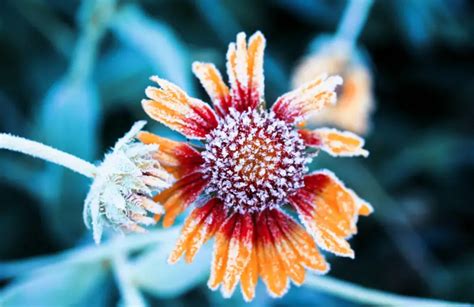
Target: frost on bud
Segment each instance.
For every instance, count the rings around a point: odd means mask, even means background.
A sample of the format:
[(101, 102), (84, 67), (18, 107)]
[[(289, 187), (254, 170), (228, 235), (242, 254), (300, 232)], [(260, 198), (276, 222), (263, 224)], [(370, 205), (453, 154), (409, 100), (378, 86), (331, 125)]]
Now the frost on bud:
[(147, 226), (156, 223), (151, 214), (160, 214), (164, 212), (162, 206), (152, 201), (153, 194), (167, 188), (171, 183), (173, 177), (164, 170), (153, 156), (158, 149), (157, 145), (146, 145), (135, 140), (136, 136), (147, 122), (139, 120), (123, 138), (119, 139), (111, 151), (105, 157), (103, 161), (98, 167), (92, 184), (84, 205), (84, 220), (87, 227), (92, 229), (95, 242), (100, 243), (104, 224), (120, 231), (131, 232), (142, 232), (146, 230), (141, 226)]

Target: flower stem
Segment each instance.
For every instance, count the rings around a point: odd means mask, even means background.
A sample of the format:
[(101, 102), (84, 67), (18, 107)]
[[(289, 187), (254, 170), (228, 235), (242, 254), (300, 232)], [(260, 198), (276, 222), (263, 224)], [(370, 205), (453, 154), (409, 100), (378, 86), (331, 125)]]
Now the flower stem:
[(348, 43), (352, 46), (354, 46), (364, 26), (367, 19), (370, 8), (374, 0), (350, 0), (345, 10), (342, 18), (337, 29), (335, 37), (340, 40), (344, 41)]
[(316, 289), (350, 301), (364, 304), (380, 306), (461, 306), (469, 306), (469, 304), (465, 304), (431, 299), (403, 296), (395, 294), (367, 288), (326, 276), (324, 277), (309, 274), (304, 285), (308, 287)]
[(5, 149), (22, 153), (38, 158), (63, 166), (92, 179), (94, 177), (96, 170), (96, 166), (77, 157), (38, 142), (19, 137), (4, 133), (0, 133), (0, 149)]
[(129, 269), (129, 264), (126, 255), (123, 253), (117, 253), (112, 256), (112, 261), (113, 271), (120, 293), (122, 298), (121, 305), (128, 306), (143, 307), (147, 306), (144, 299), (136, 285), (135, 286), (131, 275)]

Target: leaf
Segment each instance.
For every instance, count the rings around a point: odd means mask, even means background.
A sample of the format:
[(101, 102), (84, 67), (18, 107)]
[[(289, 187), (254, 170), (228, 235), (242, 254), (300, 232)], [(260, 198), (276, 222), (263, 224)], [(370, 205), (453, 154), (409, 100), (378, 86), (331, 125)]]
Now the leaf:
[(149, 84), (148, 77), (155, 73), (149, 63), (145, 58), (136, 56), (136, 52), (127, 47), (119, 47), (111, 50), (105, 53), (97, 65), (97, 73), (99, 89), (104, 101), (105, 112), (108, 109), (113, 110), (124, 105), (128, 106), (134, 111), (141, 111), (140, 99), (144, 94), (144, 90)]
[(130, 267), (132, 278), (138, 286), (140, 288), (155, 296), (168, 298), (177, 297), (201, 283), (207, 278), (211, 261), (211, 249), (209, 244), (203, 246), (192, 263), (188, 264), (183, 261), (178, 262), (177, 264), (171, 265), (167, 264), (167, 259), (171, 251), (174, 247), (174, 242), (163, 244), (140, 257)]
[(38, 125), (38, 129), (42, 137), (47, 144), (73, 154), (86, 160), (90, 160), (95, 158), (96, 150), (96, 131), (98, 119), (100, 114), (99, 105), (100, 104), (96, 88), (91, 82), (85, 81), (81, 81), (68, 78), (58, 82), (51, 87), (42, 104)]
[(92, 264), (85, 264), (66, 267), (59, 270), (51, 270), (46, 272), (42, 270), (31, 274), (14, 281), (11, 285), (6, 287), (0, 294), (0, 306), (61, 306), (78, 305), (90, 295), (93, 295), (95, 289), (100, 289), (99, 285), (104, 282), (105, 275), (105, 271), (100, 261)]
[(146, 15), (139, 7), (132, 5), (127, 5), (117, 15), (112, 25), (112, 30), (124, 44), (132, 47), (146, 57), (153, 66), (158, 72), (160, 76), (169, 80), (183, 88), (192, 96), (194, 90), (191, 75), (189, 56), (185, 46), (177, 37), (174, 31), (168, 25), (152, 19)]
[[(89, 161), (97, 157), (97, 127), (100, 114), (98, 93), (95, 86), (87, 79), (83, 81), (71, 78), (65, 78), (54, 85), (50, 90), (43, 101), (35, 131), (37, 131), (44, 143)], [(43, 200), (46, 216), (51, 218), (49, 225), (67, 241), (77, 236), (83, 230), (82, 221), (76, 217), (81, 215), (81, 205), (86, 193), (88, 180), (58, 166), (47, 164), (47, 170), (44, 174), (40, 184), (43, 192)], [(68, 227), (64, 228), (65, 223)]]
[[(115, 0), (109, 0), (99, 1), (89, 0), (82, 3), (77, 16), (80, 29), (68, 71), (49, 90), (38, 110), (37, 126), (33, 127), (40, 140), (49, 145), (89, 161), (96, 158), (97, 149), (98, 121), (101, 115), (99, 99), (96, 86), (91, 77), (99, 45), (115, 9)], [(40, 186), (44, 192), (42, 199), (45, 211), (45, 216), (50, 220), (46, 223), (58, 236), (65, 243), (69, 243), (78, 237), (83, 230), (83, 225), (77, 217), (81, 213), (80, 205), (83, 201), (87, 187), (85, 179), (54, 165), (48, 165), (48, 170), (45, 174)]]

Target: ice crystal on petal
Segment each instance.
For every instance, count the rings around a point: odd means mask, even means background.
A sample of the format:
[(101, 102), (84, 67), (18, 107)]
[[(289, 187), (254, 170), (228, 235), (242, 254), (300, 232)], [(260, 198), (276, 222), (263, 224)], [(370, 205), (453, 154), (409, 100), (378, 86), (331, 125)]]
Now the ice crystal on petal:
[(211, 179), (206, 192), (216, 194), (230, 210), (242, 213), (259, 211), (280, 206), (288, 194), (303, 186), (302, 176), (307, 170), (305, 165), (309, 159), (305, 152), (305, 147), (302, 140), (294, 129), (282, 120), (277, 119), (272, 112), (256, 110), (241, 113), (231, 110), (229, 115), (222, 120), (217, 128), (210, 133), (207, 138), (206, 150), (202, 154), (205, 160), (204, 169), (205, 177)]
[(172, 177), (160, 165), (158, 161), (153, 158), (153, 154), (159, 149), (156, 145), (147, 145), (133, 140), (145, 124), (145, 120), (136, 123), (124, 137), (118, 140), (111, 152), (106, 155), (102, 163), (98, 166), (96, 175), (86, 199), (84, 207), (84, 220), (87, 226), (92, 228), (95, 242), (100, 243), (104, 224), (123, 231), (144, 232), (144, 228), (140, 225), (149, 225), (155, 222), (148, 214), (160, 214), (164, 212), (161, 206), (152, 201), (151, 197), (154, 192), (159, 192), (170, 185)]

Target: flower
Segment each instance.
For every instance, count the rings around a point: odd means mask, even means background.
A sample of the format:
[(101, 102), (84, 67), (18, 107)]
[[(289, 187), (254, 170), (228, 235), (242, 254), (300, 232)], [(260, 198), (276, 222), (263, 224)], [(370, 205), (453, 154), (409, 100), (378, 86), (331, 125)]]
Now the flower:
[(320, 125), (327, 124), (332, 124), (343, 129), (347, 129), (358, 134), (366, 134), (370, 127), (370, 116), (374, 108), (374, 99), (372, 91), (372, 79), (370, 70), (365, 62), (361, 52), (357, 50), (353, 50), (343, 42), (328, 39), (323, 37), (316, 42), (316, 50), (311, 54), (302, 59), (295, 69), (292, 79), (292, 83), (295, 88), (317, 77), (322, 73), (339, 74), (342, 76), (345, 82), (341, 89), (337, 104), (328, 108), (309, 118), (307, 123)]
[(133, 140), (146, 123), (145, 121), (136, 122), (129, 132), (122, 138), (118, 140), (110, 153), (106, 155), (103, 161), (97, 168), (94, 179), (84, 205), (84, 220), (87, 227), (93, 229), (93, 236), (96, 243), (100, 243), (104, 224), (120, 230), (138, 232), (146, 231), (140, 225), (148, 225), (156, 223), (153, 217), (147, 216), (149, 212), (155, 214), (160, 214), (164, 212), (162, 207), (154, 202), (151, 198), (153, 194), (170, 186), (172, 176), (164, 170), (154, 156), (158, 149), (158, 145), (147, 145)]
[[(162, 223), (166, 227), (172, 225), (176, 217), (192, 204), (196, 205), (185, 221), (180, 237), (169, 258), (169, 263), (175, 263), (183, 256), (190, 263), (202, 245), (215, 236), (213, 258), (208, 286), (212, 289), (220, 288), (225, 297), (231, 296), (239, 282), (245, 300), (249, 301), (253, 299), (258, 278), (262, 278), (271, 296), (280, 297), (287, 291), (290, 279), (295, 285), (302, 285), (306, 269), (325, 274), (330, 267), (316, 246), (342, 256), (353, 257), (354, 253), (346, 239), (355, 233), (358, 215), (368, 215), (372, 210), (370, 205), (358, 197), (330, 172), (324, 169), (307, 175), (306, 165), (316, 154), (315, 149), (321, 149), (335, 156), (367, 156), (363, 140), (352, 133), (330, 129), (298, 130), (295, 125), (336, 100), (335, 88), (342, 83), (342, 78), (323, 75), (280, 97), (269, 111), (265, 109), (263, 63), (265, 37), (258, 31), (246, 42), (245, 33), (238, 33), (236, 42), (229, 45), (227, 56), (227, 67), (231, 88), (227, 87), (217, 69), (212, 64), (195, 62), (192, 69), (213, 101), (214, 110), (203, 101), (190, 97), (176, 85), (157, 77), (151, 77), (161, 88), (148, 87), (142, 105), (149, 116), (188, 137), (205, 143), (204, 148), (199, 149), (187, 143), (172, 141), (147, 132), (140, 133), (139, 138), (143, 143), (160, 145), (160, 151), (156, 157), (167, 171), (171, 172), (177, 180), (173, 185), (156, 196), (154, 200), (163, 204), (166, 212)], [(303, 227), (282, 209), (285, 204), (296, 210)]]

